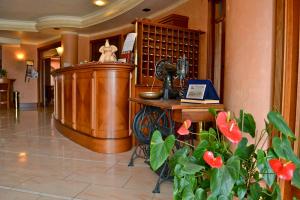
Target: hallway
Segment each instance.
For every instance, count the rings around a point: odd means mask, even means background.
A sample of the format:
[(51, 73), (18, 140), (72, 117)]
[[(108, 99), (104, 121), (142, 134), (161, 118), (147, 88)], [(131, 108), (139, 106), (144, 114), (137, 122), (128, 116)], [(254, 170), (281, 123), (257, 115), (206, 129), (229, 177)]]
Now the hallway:
[(90, 151), (76, 144), (63, 136), (54, 129), (51, 124), (51, 115), (52, 111), (43, 110), (37, 111), (20, 111), (16, 114), (13, 109), (12, 111), (0, 110), (0, 200), (49, 200), (66, 199), (89, 200), (149, 200), (172, 199), (172, 182), (164, 182), (161, 187), (161, 194), (152, 194), (152, 190), (157, 179), (157, 175), (150, 170), (148, 165), (144, 164), (142, 159), (137, 159), (135, 163), (135, 167), (129, 168), (127, 166), (131, 152), (116, 154), (101, 154)]

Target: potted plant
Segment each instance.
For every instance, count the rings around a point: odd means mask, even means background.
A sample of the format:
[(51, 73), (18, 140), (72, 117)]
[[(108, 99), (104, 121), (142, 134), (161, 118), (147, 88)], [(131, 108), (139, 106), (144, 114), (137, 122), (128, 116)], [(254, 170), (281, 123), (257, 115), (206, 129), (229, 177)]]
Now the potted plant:
[[(241, 110), (239, 117), (234, 117), (228, 112), (217, 112), (211, 109), (210, 112), (216, 117), (216, 127), (199, 133), (200, 141), (196, 147), (183, 141), (178, 140), (173, 134), (164, 139), (158, 131), (154, 132), (151, 139), (150, 160), (151, 167), (156, 170), (167, 162), (171, 174), (174, 178), (173, 191), (173, 196), (175, 200), (183, 199), (194, 200), (202, 200), (206, 199), (210, 200), (245, 199), (251, 200), (270, 199), (281, 199), (280, 188), (275, 178), (291, 182), (295, 187), (300, 188), (300, 159), (295, 155), (291, 146), (291, 141), (295, 140), (294, 134), (287, 125), (280, 113), (276, 112), (269, 112), (265, 121), (265, 128), (258, 135), (255, 121), (252, 115)], [(196, 134), (192, 133), (188, 130), (191, 124), (190, 120), (186, 120), (178, 130), (177, 133), (181, 135)], [(273, 137), (271, 143), (267, 149), (262, 149), (259, 147), (264, 145), (275, 131), (279, 135)], [(247, 134), (255, 140), (255, 143), (250, 143), (242, 133)], [(175, 143), (182, 144), (180, 149)]]
[(6, 78), (7, 76), (7, 71), (6, 70), (1, 68), (0, 71), (0, 78)]

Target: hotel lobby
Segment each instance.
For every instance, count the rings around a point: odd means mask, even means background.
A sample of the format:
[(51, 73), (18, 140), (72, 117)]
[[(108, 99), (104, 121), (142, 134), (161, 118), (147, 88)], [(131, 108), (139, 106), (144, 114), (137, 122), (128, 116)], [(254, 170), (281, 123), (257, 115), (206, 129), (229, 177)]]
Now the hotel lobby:
[[(271, 122), (268, 113), (273, 110), (281, 114), (295, 138), (291, 144), (293, 155), (300, 156), (300, 69), (299, 65), (300, 17), (300, 2), (296, 0), (255, 0), (251, 1), (231, 0), (70, 0), (37, 1), (2, 0), (0, 4), (0, 177), (0, 200), (56, 200), (60, 199), (81, 200), (127, 200), (204, 199), (208, 197), (197, 197), (196, 189), (190, 194), (178, 190), (179, 185), (167, 164), (161, 166), (162, 173), (153, 171), (153, 156), (155, 141), (151, 141), (154, 131), (159, 130), (163, 136), (163, 145), (168, 135), (175, 135), (174, 143), (182, 141), (183, 146), (176, 144), (170, 154), (185, 146), (196, 148), (202, 141), (201, 137), (191, 135), (213, 127), (222, 131), (212, 114), (212, 108), (219, 112), (230, 111), (235, 114), (227, 116), (227, 123), (231, 119), (240, 126), (239, 116), (241, 109), (252, 114), (256, 122), (254, 138), (241, 128), (241, 135), (257, 148), (266, 149), (272, 146), (274, 140), (283, 129), (273, 132), (262, 142), (266, 120)], [(280, 189), (277, 199), (300, 199), (300, 191), (296, 179), (284, 181), (278, 176), (273, 185), (266, 189), (270, 193), (277, 190), (273, 187), (276, 183)], [(216, 102), (210, 103), (195, 100), (191, 85), (205, 84), (200, 100), (208, 100), (205, 87), (213, 87)], [(287, 160), (283, 168), (292, 161), (296, 163), (294, 177), (299, 177), (300, 167), (292, 156), (283, 157), (275, 151), (278, 158)], [(224, 199), (238, 199), (240, 194), (233, 187), (231, 196)], [(181, 131), (191, 125), (190, 137), (182, 136)], [(214, 195), (212, 181), (205, 192)], [(250, 188), (245, 197), (250, 199), (254, 189)], [(231, 145), (228, 152), (234, 151), (239, 145)], [(261, 175), (259, 184), (266, 186)], [(182, 99), (189, 99), (189, 103), (183, 103)], [(225, 198), (221, 195), (210, 199)], [(230, 133), (234, 125), (229, 126)]]

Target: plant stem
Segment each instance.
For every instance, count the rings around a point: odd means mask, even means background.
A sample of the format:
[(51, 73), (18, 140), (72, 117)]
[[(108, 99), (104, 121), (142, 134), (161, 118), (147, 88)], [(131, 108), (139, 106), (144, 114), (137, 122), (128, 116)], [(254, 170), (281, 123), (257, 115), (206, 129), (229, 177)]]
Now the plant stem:
[(174, 139), (177, 141), (184, 144), (189, 146), (193, 148), (194, 148), (196, 147), (186, 142), (182, 141), (178, 139)]

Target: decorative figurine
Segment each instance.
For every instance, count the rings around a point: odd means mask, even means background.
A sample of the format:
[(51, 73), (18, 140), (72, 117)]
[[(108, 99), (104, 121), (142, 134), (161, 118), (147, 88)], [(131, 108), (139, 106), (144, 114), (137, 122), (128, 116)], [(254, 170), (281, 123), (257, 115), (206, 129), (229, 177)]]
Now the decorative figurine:
[(117, 60), (115, 53), (118, 50), (116, 46), (114, 45), (110, 45), (108, 39), (106, 39), (106, 41), (105, 45), (101, 46), (99, 50), (100, 53), (102, 53), (99, 59), (99, 62), (103, 62), (101, 63), (108, 62), (116, 62)]

